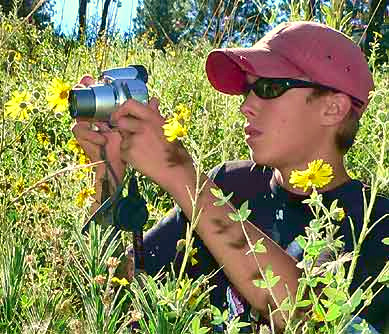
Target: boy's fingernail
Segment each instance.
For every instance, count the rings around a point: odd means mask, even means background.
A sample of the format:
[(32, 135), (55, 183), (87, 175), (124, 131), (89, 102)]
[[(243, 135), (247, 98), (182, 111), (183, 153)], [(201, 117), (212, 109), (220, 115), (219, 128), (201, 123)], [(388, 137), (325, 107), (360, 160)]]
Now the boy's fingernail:
[(101, 123), (98, 125), (101, 132), (106, 132), (110, 131), (110, 127), (106, 124), (105, 123)]

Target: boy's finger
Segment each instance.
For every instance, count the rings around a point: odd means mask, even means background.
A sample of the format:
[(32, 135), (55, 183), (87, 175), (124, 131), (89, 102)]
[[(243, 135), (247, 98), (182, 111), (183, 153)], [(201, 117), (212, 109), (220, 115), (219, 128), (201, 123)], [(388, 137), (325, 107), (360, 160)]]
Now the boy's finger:
[(128, 99), (127, 101), (120, 106), (119, 107), (116, 112), (113, 113), (111, 117), (111, 121), (114, 125), (118, 120), (118, 119), (122, 117), (131, 116), (140, 119), (145, 119), (150, 110), (151, 109), (147, 106), (133, 99)]
[(86, 87), (90, 86), (91, 85), (95, 84), (96, 80), (91, 75), (87, 74), (83, 76), (80, 81), (79, 84), (84, 85)]
[(77, 123), (73, 126), (72, 131), (76, 138), (80, 139), (79, 140), (91, 142), (91, 143), (99, 145), (104, 145), (106, 142), (106, 138), (99, 133), (91, 130), (89, 126), (89, 124), (90, 123), (84, 124)]
[(118, 119), (116, 123), (116, 127), (120, 130), (122, 130), (131, 133), (138, 133), (142, 131), (142, 121), (139, 120), (133, 117), (129, 116), (130, 117), (122, 117)]

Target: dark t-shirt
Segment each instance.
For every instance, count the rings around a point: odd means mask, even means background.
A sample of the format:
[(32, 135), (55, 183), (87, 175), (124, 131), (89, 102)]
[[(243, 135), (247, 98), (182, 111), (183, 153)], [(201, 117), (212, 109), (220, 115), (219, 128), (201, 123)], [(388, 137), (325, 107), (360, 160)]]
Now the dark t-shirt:
[[(274, 181), (272, 169), (255, 166), (252, 161), (231, 161), (219, 166), (211, 171), (210, 176), (226, 195), (233, 191), (231, 202), (238, 208), (244, 201), (249, 200), (249, 207), (252, 211), (248, 220), (254, 224), (267, 234), (291, 255), (300, 260), (303, 251), (294, 240), (299, 235), (304, 235), (304, 229), (313, 217), (309, 207), (301, 202), (308, 196), (297, 195), (286, 191)], [(144, 242), (145, 252), (145, 270), (152, 275), (156, 273), (165, 265), (168, 270), (170, 262), (179, 259), (176, 255), (176, 244), (179, 239), (184, 239), (187, 221), (179, 208), (175, 208), (170, 214), (146, 234)], [(368, 236), (362, 247), (351, 288), (353, 290), (362, 284), (368, 276), (376, 277), (388, 259), (389, 251), (389, 246), (383, 244), (382, 239), (389, 236), (388, 229), (389, 217), (378, 224)], [(339, 200), (338, 204), (353, 221), (357, 238), (360, 233), (363, 222), (363, 197), (362, 192), (363, 184), (355, 179), (345, 184), (323, 194), (324, 203), (328, 208), (335, 199)], [(386, 321), (389, 317), (389, 289), (385, 288), (360, 315), (378, 330), (382, 330)], [(218, 285), (211, 293), (211, 303), (221, 308), (231, 307), (235, 289), (231, 289), (230, 284), (223, 271), (219, 271), (211, 280), (210, 285)], [(198, 264), (188, 268), (188, 276), (195, 277), (215, 271), (219, 266), (198, 236), (196, 235), (194, 246), (199, 250), (196, 256)], [(389, 212), (389, 200), (378, 195), (370, 222), (373, 222)], [(345, 244), (344, 251), (350, 253), (353, 249), (353, 243), (351, 230), (349, 222), (346, 218), (340, 225), (339, 233), (343, 235), (343, 240)], [(238, 303), (238, 307), (246, 309), (237, 313), (247, 313), (248, 305)]]

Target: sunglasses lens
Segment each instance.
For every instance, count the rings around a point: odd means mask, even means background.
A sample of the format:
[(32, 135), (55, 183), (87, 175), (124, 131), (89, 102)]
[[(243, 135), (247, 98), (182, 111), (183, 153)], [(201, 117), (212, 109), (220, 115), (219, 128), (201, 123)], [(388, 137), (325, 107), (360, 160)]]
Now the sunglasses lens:
[(259, 97), (267, 99), (275, 98), (281, 96), (287, 89), (279, 82), (267, 79), (259, 79), (255, 84), (255, 92)]
[(262, 82), (258, 82), (257, 86), (259, 89), (263, 98), (271, 99), (274, 98), (281, 96), (285, 91), (286, 90), (279, 82), (275, 82), (270, 80), (265, 80)]

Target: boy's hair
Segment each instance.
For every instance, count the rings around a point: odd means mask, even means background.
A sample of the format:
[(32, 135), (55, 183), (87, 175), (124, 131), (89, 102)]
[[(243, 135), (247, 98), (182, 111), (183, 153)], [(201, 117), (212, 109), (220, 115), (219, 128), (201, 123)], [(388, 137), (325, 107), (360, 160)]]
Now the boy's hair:
[[(359, 128), (359, 116), (358, 112), (354, 110), (352, 105), (347, 114), (343, 120), (336, 134), (335, 139), (336, 148), (343, 154), (346, 154), (353, 144), (357, 133)], [(334, 93), (334, 91), (330, 89), (322, 88), (314, 88), (311, 94), (307, 98), (307, 103), (311, 102), (315, 99)]]

